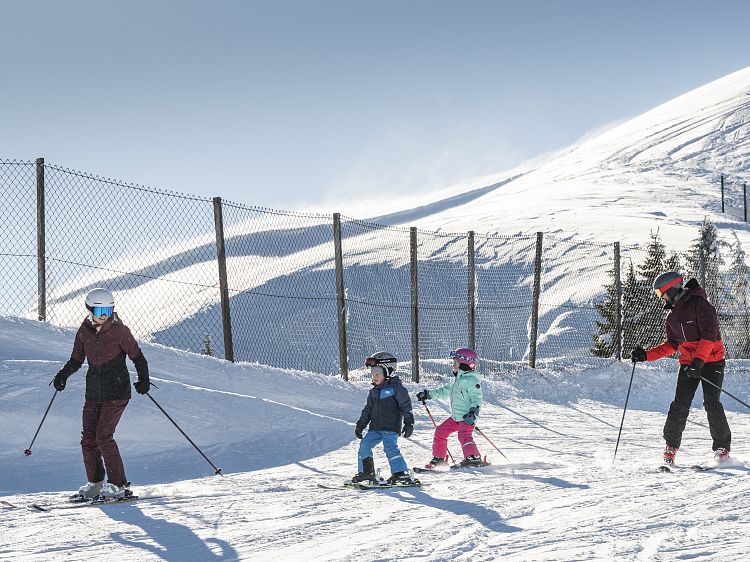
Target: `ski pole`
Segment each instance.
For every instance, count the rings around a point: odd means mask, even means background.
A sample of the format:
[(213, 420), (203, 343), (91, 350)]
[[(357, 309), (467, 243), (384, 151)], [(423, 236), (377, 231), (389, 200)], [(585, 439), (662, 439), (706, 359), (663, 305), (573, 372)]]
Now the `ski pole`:
[[(422, 402), (423, 405), (426, 411), (434, 426), (435, 427), (437, 428), (437, 425), (430, 411), (425, 402)], [(455, 460), (448, 449), (446, 449), (452, 463), (455, 464)]]
[(619, 444), (624, 421), (632, 385), (636, 364), (637, 363), (633, 362), (633, 368), (631, 372), (630, 382), (628, 388), (620, 426), (614, 454), (612, 464), (614, 465)]
[(490, 440), (480, 428), (475, 426), (475, 430), (487, 440), (493, 448), (498, 451), (509, 464), (511, 464), (511, 462), (505, 454)]
[(25, 456), (30, 456), (32, 453), (31, 447), (33, 446), (34, 442), (37, 437), (42, 426), (51, 407), (53, 402), (59, 391), (55, 389), (55, 393), (54, 393), (39, 425), (29, 447), (24, 451)]
[(750, 409), (750, 405), (741, 400), (722, 388), (709, 380), (701, 376), (701, 380), (708, 383), (726, 394), (738, 402)]
[(166, 412), (151, 395), (147, 392), (146, 394), (159, 409), (172, 423), (203, 457), (213, 468), (216, 474), (223, 476), (221, 469), (216, 467), (201, 450), (188, 436), (178, 425)]

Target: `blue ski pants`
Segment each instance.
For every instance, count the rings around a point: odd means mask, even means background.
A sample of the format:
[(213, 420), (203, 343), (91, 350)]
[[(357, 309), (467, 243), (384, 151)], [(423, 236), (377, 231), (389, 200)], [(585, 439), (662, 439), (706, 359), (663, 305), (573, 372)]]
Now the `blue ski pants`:
[(408, 470), (406, 462), (401, 454), (397, 444), (398, 433), (391, 431), (377, 431), (369, 430), (360, 443), (358, 455), (358, 471), (363, 472), (363, 458), (373, 457), (373, 448), (377, 445), (382, 442), (390, 467), (392, 473)]

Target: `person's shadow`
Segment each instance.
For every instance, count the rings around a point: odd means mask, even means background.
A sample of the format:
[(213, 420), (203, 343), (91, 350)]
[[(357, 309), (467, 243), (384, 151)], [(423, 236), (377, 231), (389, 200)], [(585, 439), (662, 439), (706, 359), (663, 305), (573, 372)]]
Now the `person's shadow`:
[[(150, 541), (132, 539), (128, 537), (129, 533), (112, 532), (110, 537), (116, 542), (129, 547), (140, 548), (165, 560), (177, 562), (195, 561), (199, 562), (215, 560), (228, 561), (239, 560), (239, 555), (227, 542), (216, 538), (200, 539), (189, 527), (161, 519), (157, 519), (147, 516), (134, 504), (119, 506), (108, 506), (103, 509), (110, 518), (141, 528), (147, 536)], [(209, 544), (215, 545), (215, 549), (209, 548)]]
[(490, 531), (506, 533), (522, 531), (523, 529), (505, 523), (499, 513), (476, 503), (456, 500), (437, 498), (431, 496), (421, 489), (409, 487), (399, 491), (405, 492), (393, 495), (404, 503), (423, 505), (427, 505), (446, 512), (450, 512), (456, 515), (465, 515), (471, 517)]

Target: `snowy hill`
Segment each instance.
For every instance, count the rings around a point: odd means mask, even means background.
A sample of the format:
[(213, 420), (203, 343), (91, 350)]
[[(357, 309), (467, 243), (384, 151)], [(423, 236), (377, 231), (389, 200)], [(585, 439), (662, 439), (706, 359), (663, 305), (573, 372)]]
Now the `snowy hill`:
[(542, 231), (593, 237), (598, 240), (644, 243), (649, 229), (659, 228), (668, 244), (683, 247), (694, 234), (696, 225), (707, 215), (715, 222), (741, 231), (746, 241), (747, 226), (720, 216), (719, 177), (721, 173), (748, 178), (750, 174), (750, 67), (687, 93), (603, 133), (584, 139), (524, 175), (469, 202), (417, 220), (421, 227), (457, 231), (466, 230), (468, 225), (477, 232)]
[[(579, 355), (590, 345), (594, 319), (590, 304), (601, 298), (612, 258), (612, 248), (580, 245), (582, 239), (603, 243), (619, 241), (625, 246), (648, 243), (648, 233), (658, 229), (668, 249), (683, 250), (696, 235), (699, 224), (708, 215), (728, 241), (733, 230), (747, 249), (750, 245), (749, 225), (720, 213), (718, 178), (720, 171), (739, 177), (750, 168), (750, 67), (695, 90), (536, 163), (494, 178), (490, 184), (468, 182), (439, 199), (373, 219), (381, 224), (419, 227), (426, 230), (528, 235), (526, 240), (481, 248), (481, 269), (491, 276), (516, 279), (516, 287), (528, 294), (532, 276), (533, 232), (546, 231), (543, 311), (540, 321), (540, 357), (558, 356), (573, 346)], [(290, 217), (269, 215), (234, 224), (227, 231), (233, 315), (249, 325), (265, 326), (279, 349), (297, 349), (310, 332), (294, 333), (274, 320), (280, 317), (291, 318), (294, 326), (309, 318), (331, 318), (334, 281), (330, 216), (302, 218), (290, 229)], [(189, 338), (198, 347), (204, 325), (221, 326), (217, 291), (196, 291), (190, 286), (163, 282), (159, 279), (186, 281), (208, 287), (217, 284), (213, 232), (208, 231), (177, 251), (169, 246), (136, 258), (127, 255), (99, 265), (113, 273), (89, 270), (58, 285), (49, 297), (56, 324), (74, 327), (80, 320), (80, 295), (101, 283), (116, 291), (122, 309), (137, 315), (137, 334), (163, 344), (179, 346)], [(410, 302), (401, 277), (408, 266), (408, 235), (356, 228), (345, 231), (343, 240), (348, 286), (356, 282), (358, 295), (369, 301)], [(269, 364), (328, 372), (337, 371), (336, 359), (312, 365), (268, 351), (262, 346), (265, 331), (234, 345), (240, 356)], [(492, 349), (499, 359), (522, 360), (528, 345), (526, 318), (504, 320), (504, 339), (513, 341), (505, 349)], [(461, 235), (439, 241), (439, 247), (426, 249), (434, 261), (463, 268), (467, 241)], [(335, 358), (336, 325), (332, 319), (316, 327), (316, 341), (304, 343), (322, 350), (322, 357)], [(240, 292), (309, 297), (305, 302), (276, 300), (272, 306), (259, 306)], [(420, 290), (420, 297), (444, 305), (445, 295), (456, 292), (449, 286)], [(435, 342), (455, 340), (455, 334), (434, 333)], [(499, 299), (520, 300), (504, 287)], [(387, 291), (373, 285), (375, 279), (386, 280)], [(408, 311), (393, 324), (408, 323)], [(461, 279), (458, 271), (454, 280), (441, 277), (447, 284)], [(382, 341), (379, 346), (401, 345), (397, 342)], [(116, 274), (121, 271), (136, 272), (137, 276)], [(592, 283), (580, 283), (581, 279), (597, 279)]]
[[(479, 426), (511, 461), (510, 465), (479, 435), (476, 442), (494, 465), (483, 470), (424, 476), (424, 489), (364, 492), (320, 490), (316, 483), (337, 484), (355, 471), (357, 442), (352, 430), (368, 388), (366, 384), (346, 383), (331, 377), (225, 362), (145, 344), (156, 385), (153, 395), (226, 475), (220, 478), (144, 396), (134, 396), (115, 435), (135, 490), (146, 499), (132, 504), (40, 513), (25, 506), (33, 502), (56, 506), (85, 479), (78, 444), (83, 373), (77, 373), (56, 401), (28, 459), (22, 455), (52, 394), (47, 382), (68, 356), (73, 333), (30, 321), (0, 318), (0, 502), (0, 557), (4, 560), (248, 560), (649, 560), (688, 558), (700, 561), (743, 560), (750, 549), (750, 511), (746, 499), (749, 459), (745, 438), (750, 430), (750, 415), (730, 399), (723, 400), (735, 438), (735, 465), (705, 473), (656, 474), (665, 412), (673, 390), (674, 362), (638, 366), (616, 465), (611, 463), (630, 372), (629, 365), (598, 366), (571, 360), (542, 371), (526, 370), (487, 381)], [(698, 392), (680, 455), (686, 464), (710, 459), (710, 438)], [(432, 425), (421, 406), (415, 402), (416, 431), (410, 440), (400, 440), (408, 464), (420, 464), (431, 456)], [(732, 375), (725, 387), (735, 395), (750, 396), (750, 379)], [(440, 420), (447, 416), (447, 404), (430, 401), (431, 413)], [(376, 449), (376, 465), (388, 474), (382, 449)], [(454, 438), (448, 445), (455, 456), (460, 452)]]

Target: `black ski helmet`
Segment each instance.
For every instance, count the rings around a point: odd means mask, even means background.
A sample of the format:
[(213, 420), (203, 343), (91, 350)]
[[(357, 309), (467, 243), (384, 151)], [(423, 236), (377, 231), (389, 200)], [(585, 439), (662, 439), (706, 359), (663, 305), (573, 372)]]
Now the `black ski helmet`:
[(668, 296), (670, 301), (674, 301), (677, 296), (683, 291), (683, 277), (679, 273), (672, 271), (660, 274), (654, 281), (653, 287), (657, 296), (661, 299), (665, 293)]
[(385, 378), (389, 378), (396, 369), (397, 365), (397, 358), (393, 355), (387, 352), (377, 352), (365, 359), (365, 367), (379, 367)]

